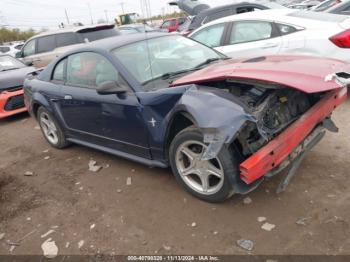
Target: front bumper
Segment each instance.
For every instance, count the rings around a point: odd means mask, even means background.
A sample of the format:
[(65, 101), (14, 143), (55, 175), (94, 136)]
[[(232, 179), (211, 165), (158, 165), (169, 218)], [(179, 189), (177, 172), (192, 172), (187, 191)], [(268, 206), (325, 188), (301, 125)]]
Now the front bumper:
[(27, 110), (24, 105), (23, 98), (23, 89), (19, 89), (21, 90), (11, 91), (6, 91), (2, 93), (0, 93), (0, 119), (14, 115), (19, 113), (26, 112)]
[(240, 177), (245, 183), (250, 184), (265, 175), (269, 172), (279, 167), (279, 165), (291, 155), (295, 150), (309, 135), (319, 123), (329, 116), (335, 108), (346, 100), (347, 96), (347, 88), (344, 87), (328, 93), (323, 98), (283, 132), (243, 162), (240, 165)]

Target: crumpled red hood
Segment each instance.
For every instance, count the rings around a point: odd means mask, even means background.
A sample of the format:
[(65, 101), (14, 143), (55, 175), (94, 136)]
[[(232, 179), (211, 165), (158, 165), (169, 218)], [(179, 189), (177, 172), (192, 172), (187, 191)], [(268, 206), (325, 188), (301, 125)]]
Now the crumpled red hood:
[(187, 75), (173, 82), (171, 86), (176, 86), (188, 84), (197, 84), (228, 79), (245, 80), (251, 80), (262, 81), (287, 86), (308, 93), (312, 93), (326, 91), (342, 87), (334, 79), (330, 80), (325, 78), (333, 73), (342, 72), (350, 73), (350, 64), (339, 60), (318, 57), (304, 56), (280, 55), (278, 56), (270, 56), (257, 58), (246, 60), (237, 60), (231, 59), (213, 64), (203, 69)]

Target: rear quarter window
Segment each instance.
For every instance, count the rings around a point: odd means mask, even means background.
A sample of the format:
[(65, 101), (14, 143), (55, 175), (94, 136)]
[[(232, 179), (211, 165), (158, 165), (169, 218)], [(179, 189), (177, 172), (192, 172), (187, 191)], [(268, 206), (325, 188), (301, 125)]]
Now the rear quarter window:
[(82, 40), (86, 39), (90, 41), (94, 41), (98, 40), (115, 36), (120, 35), (120, 33), (114, 28), (110, 28), (112, 29), (101, 29), (87, 30), (83, 32), (78, 32), (79, 38), (80, 36)]
[(68, 59), (65, 59), (61, 61), (56, 65), (52, 76), (52, 80), (57, 81), (62, 81), (63, 83), (64, 79), (64, 74), (65, 64), (67, 60)]
[(276, 24), (279, 31), (282, 36), (285, 35), (287, 35), (298, 31), (298, 29), (292, 26), (278, 23)]
[(78, 39), (76, 34), (74, 33), (65, 33), (61, 34), (57, 34), (56, 36), (56, 39), (57, 47), (61, 47), (71, 45), (76, 44), (78, 43)]

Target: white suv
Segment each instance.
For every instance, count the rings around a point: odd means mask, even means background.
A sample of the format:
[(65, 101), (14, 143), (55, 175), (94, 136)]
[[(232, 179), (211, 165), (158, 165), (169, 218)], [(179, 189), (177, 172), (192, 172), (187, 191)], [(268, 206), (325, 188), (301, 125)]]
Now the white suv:
[(120, 33), (115, 29), (115, 25), (102, 25), (101, 24), (94, 26), (84, 26), (68, 28), (43, 33), (30, 38), (25, 44), (20, 52), (15, 56), (21, 59), (25, 64), (34, 66), (38, 68), (46, 66), (55, 58), (69, 50), (87, 42), (89, 42), (119, 35)]

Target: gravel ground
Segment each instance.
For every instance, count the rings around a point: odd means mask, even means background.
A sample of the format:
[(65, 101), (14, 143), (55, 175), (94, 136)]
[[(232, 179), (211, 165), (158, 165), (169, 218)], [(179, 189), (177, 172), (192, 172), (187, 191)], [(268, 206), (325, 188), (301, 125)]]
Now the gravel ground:
[[(170, 171), (156, 168), (150, 168), (113, 156), (79, 146), (73, 146), (61, 151), (50, 148), (37, 128), (36, 122), (25, 114), (0, 121), (0, 254), (11, 254), (9, 240), (19, 244), (12, 250), (12, 254), (42, 254), (41, 244), (50, 237), (58, 248), (58, 254), (156, 254), (350, 254), (350, 181), (349, 177), (350, 133), (350, 100), (334, 113), (334, 119), (341, 131), (337, 134), (329, 133), (307, 156), (286, 192), (276, 195), (275, 190), (279, 182), (279, 177), (271, 178), (248, 196), (236, 196), (222, 204), (209, 204), (191, 197), (178, 186)], [(240, 239), (253, 240), (254, 246), (252, 251), (242, 250), (235, 242)], [(96, 173), (88, 171), (88, 163), (91, 158), (104, 168)], [(266, 222), (275, 226), (270, 232), (261, 228)], [(33, 172), (34, 176), (24, 176), (26, 172)]]

